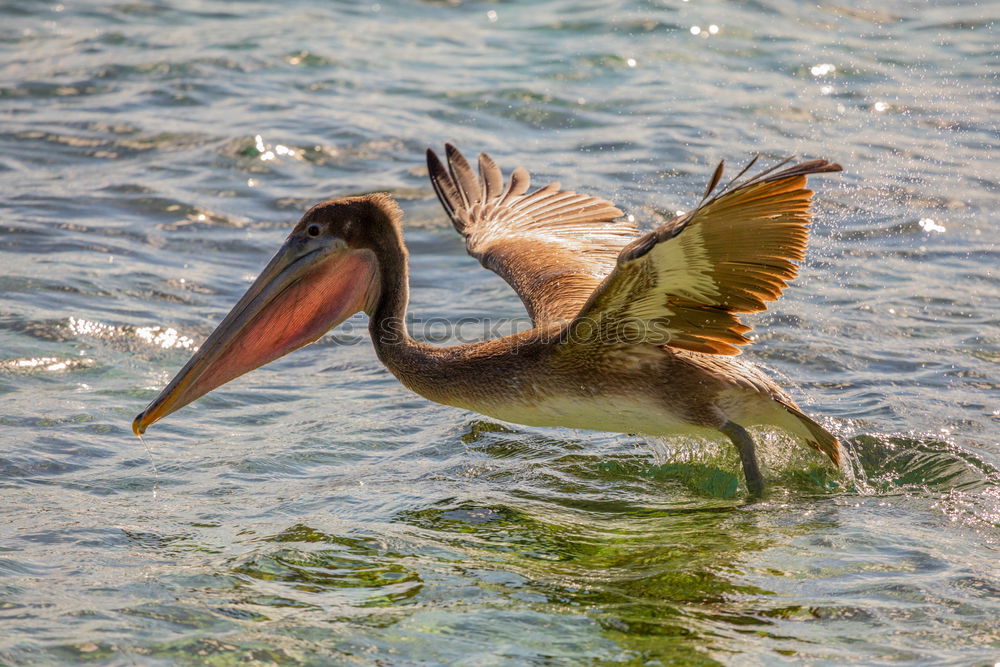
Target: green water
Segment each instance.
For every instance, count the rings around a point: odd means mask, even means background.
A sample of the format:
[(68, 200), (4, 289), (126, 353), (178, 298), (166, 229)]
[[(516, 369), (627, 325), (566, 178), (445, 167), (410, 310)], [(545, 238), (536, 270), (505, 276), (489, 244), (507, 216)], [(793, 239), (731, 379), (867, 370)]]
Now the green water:
[[(402, 2), (358, 3), (142, 2), (5, 3), (0, 9), (0, 661), (6, 664), (536, 664), (992, 664), (1000, 658), (999, 254), (995, 4), (727, 2)], [(404, 389), (378, 364), (360, 316), (329, 338), (230, 384), (154, 426), (141, 444), (128, 427), (246, 288), (305, 208), (324, 198), (377, 190), (393, 192), (406, 211), (415, 324), (524, 318), (511, 289), (468, 257), (435, 200), (422, 165), (423, 150), (446, 141), (490, 153), (506, 171), (524, 164), (537, 178), (608, 197), (650, 229), (665, 212), (692, 207), (719, 158), (736, 165), (755, 153), (834, 158), (846, 172), (816, 179), (817, 211), (809, 257), (794, 285), (770, 311), (749, 318), (757, 339), (747, 352), (852, 449), (849, 476), (775, 434), (759, 433), (770, 492), (762, 503), (746, 502), (736, 454), (722, 444), (514, 426), (427, 402)]]

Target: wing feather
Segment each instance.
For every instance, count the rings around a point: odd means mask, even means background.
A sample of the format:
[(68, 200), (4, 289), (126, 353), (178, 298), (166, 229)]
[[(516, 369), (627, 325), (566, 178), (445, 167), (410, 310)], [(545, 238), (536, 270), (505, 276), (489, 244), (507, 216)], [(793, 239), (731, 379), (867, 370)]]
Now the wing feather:
[(455, 147), (449, 144), (445, 147), (449, 171), (453, 181), (456, 185), (461, 200), (466, 208), (479, 200), (478, 196), (473, 200), (474, 195), (480, 192), (481, 188), (473, 170), (467, 161)]
[(446, 166), (430, 148), (427, 153), (428, 169), (434, 190), (457, 230), (465, 239), (468, 252), (506, 280), (520, 296), (536, 325), (540, 326), (570, 319), (577, 314), (603, 280), (614, 268), (622, 248), (639, 236), (638, 229), (628, 221), (613, 222), (623, 213), (607, 200), (562, 190), (559, 183), (552, 183), (528, 194), (531, 180), (527, 171), (519, 167), (513, 171), (505, 188), (501, 170), (488, 155), (482, 154), (478, 158), (479, 177), (454, 145), (445, 144)]
[(504, 182), (503, 181), (502, 172), (493, 160), (486, 154), (484, 153), (479, 155), (480, 178), (483, 184), (482, 197), (481, 201), (490, 201), (502, 195)]
[[(749, 166), (693, 211), (672, 220), (629, 244), (622, 250), (616, 266), (574, 320), (569, 340), (594, 342), (595, 335), (608, 343), (625, 338), (712, 354), (739, 354), (738, 346), (747, 344), (750, 328), (739, 320), (737, 314), (765, 310), (767, 301), (776, 300), (798, 272), (797, 262), (804, 260), (811, 217), (809, 207), (812, 192), (806, 188), (806, 175), (842, 170), (839, 165), (818, 159), (782, 169), (791, 160), (787, 160), (739, 183)], [(722, 164), (712, 174), (705, 198), (715, 190), (722, 177)]]
[(501, 208), (507, 205), (518, 197), (522, 196), (530, 187), (530, 175), (525, 169), (518, 167), (512, 173), (511, 180), (507, 189), (504, 194), (496, 205), (497, 208)]

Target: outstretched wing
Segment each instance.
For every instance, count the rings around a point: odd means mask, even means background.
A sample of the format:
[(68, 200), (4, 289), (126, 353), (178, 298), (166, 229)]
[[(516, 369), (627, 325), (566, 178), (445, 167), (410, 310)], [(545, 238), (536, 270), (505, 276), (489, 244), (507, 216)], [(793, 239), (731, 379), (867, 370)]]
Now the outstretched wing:
[(505, 187), (502, 172), (487, 154), (479, 154), (479, 177), (460, 153), (452, 144), (446, 144), (447, 169), (431, 148), (426, 152), (430, 178), (437, 195), (457, 230), (465, 239), (468, 252), (484, 266), (503, 277), (518, 293), (536, 326), (572, 319), (614, 267), (621, 249), (639, 235), (637, 228), (628, 221), (612, 222), (623, 213), (606, 200), (560, 189), (560, 183), (552, 183), (527, 195), (531, 178), (523, 168), (515, 169)]
[(841, 166), (820, 159), (782, 169), (790, 159), (737, 184), (753, 162), (709, 200), (723, 174), (720, 162), (700, 206), (632, 242), (621, 252), (615, 269), (595, 292), (571, 326), (570, 340), (594, 342), (596, 336), (607, 342), (647, 342), (712, 354), (739, 354), (738, 346), (750, 342), (744, 335), (750, 330), (735, 314), (765, 310), (765, 302), (777, 299), (797, 273), (797, 262), (804, 260), (810, 217), (809, 205), (812, 192), (805, 187), (807, 174), (841, 171)]

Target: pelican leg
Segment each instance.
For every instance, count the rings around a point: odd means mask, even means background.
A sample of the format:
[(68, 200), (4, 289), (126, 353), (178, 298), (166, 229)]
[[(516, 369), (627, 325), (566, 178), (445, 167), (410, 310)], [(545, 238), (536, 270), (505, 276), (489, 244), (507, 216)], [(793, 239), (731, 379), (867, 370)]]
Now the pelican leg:
[(755, 444), (748, 432), (741, 426), (731, 421), (727, 421), (718, 429), (727, 436), (735, 445), (739, 453), (744, 471), (747, 488), (752, 497), (759, 497), (763, 494), (764, 488), (763, 478), (759, 466), (755, 449)]

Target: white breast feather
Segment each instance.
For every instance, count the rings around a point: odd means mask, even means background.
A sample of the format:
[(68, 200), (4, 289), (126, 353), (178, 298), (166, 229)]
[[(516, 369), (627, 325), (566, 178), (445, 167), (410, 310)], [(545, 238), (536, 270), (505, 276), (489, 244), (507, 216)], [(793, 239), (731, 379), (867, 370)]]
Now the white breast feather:
[(632, 433), (648, 435), (673, 435), (680, 434), (703, 435), (710, 434), (711, 430), (691, 425), (669, 411), (664, 405), (653, 400), (643, 400), (632, 397), (623, 397), (619, 400), (605, 396), (597, 395), (592, 397), (562, 396), (545, 398), (536, 403), (477, 407), (477, 411), (508, 422), (532, 426), (553, 426), (622, 433)]

